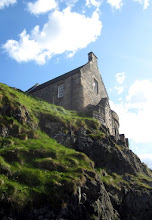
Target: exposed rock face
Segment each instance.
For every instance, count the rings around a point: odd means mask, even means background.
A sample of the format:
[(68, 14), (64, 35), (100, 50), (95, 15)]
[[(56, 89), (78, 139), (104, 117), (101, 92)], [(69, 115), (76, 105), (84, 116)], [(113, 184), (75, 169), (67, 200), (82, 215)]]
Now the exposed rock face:
[(152, 208), (151, 192), (145, 190), (141, 191), (133, 189), (132, 189), (124, 196), (122, 204), (120, 211), (122, 216), (122, 219), (126, 220), (130, 219), (147, 220), (151, 219), (152, 215), (152, 211), (151, 206)]
[[(30, 214), (27, 212), (22, 215), (19, 216), (19, 219), (26, 220), (26, 219), (31, 220), (39, 220), (43, 219), (48, 220), (57, 220), (55, 219), (62, 220), (85, 220), (94, 219), (98, 220), (102, 219), (107, 220), (113, 220), (115, 219), (120, 220), (118, 212), (114, 209), (110, 199), (109, 195), (101, 181), (97, 179), (92, 181), (88, 179), (87, 178), (86, 184), (82, 187), (78, 187), (77, 190), (73, 195), (69, 196), (65, 202), (65, 207), (64, 207), (59, 210), (51, 210), (51, 207), (47, 206), (43, 208), (39, 209), (34, 209)], [(6, 217), (2, 219), (5, 220), (15, 220), (15, 218), (6, 218)]]
[[(113, 187), (106, 185), (106, 191), (104, 186), (100, 180), (100, 184), (97, 180), (96, 182), (88, 182), (85, 186), (80, 189), (81, 193), (81, 196), (77, 194), (77, 197), (79, 197), (79, 208), (77, 207), (76, 209), (78, 213), (71, 217), (71, 205), (66, 210), (65, 218), (61, 219), (90, 219), (91, 214), (96, 219), (112, 220), (117, 219), (128, 220), (147, 220), (152, 218), (152, 191), (150, 188), (149, 190), (133, 186), (129, 187), (122, 183), (121, 189), (117, 190)], [(133, 175), (135, 175), (139, 172), (144, 174), (149, 175), (149, 171), (147, 171), (146, 167), (142, 164), (140, 160), (128, 147), (124, 146), (118, 146), (115, 138), (109, 135), (102, 138), (92, 138), (88, 135), (86, 130), (82, 128), (77, 131), (70, 130), (66, 135), (63, 128), (58, 122), (49, 122), (49, 120), (45, 121), (45, 116), (43, 115), (40, 121), (41, 129), (45, 131), (50, 137), (55, 138), (59, 142), (66, 146), (72, 147), (78, 151), (84, 152), (86, 154), (95, 162), (95, 167), (104, 167), (107, 171), (116, 173), (122, 175), (126, 173)], [(69, 203), (73, 205), (73, 200), (70, 200)], [(75, 207), (72, 211), (72, 213), (75, 213)], [(126, 176), (126, 181), (130, 181), (129, 180)]]
[(86, 136), (79, 136), (79, 137), (75, 143), (75, 145), (74, 145), (76, 149), (83, 152), (89, 156), (93, 161), (95, 161), (97, 167), (105, 167), (113, 172), (117, 172), (119, 174), (127, 173), (134, 174), (137, 172), (143, 172), (144, 167), (143, 167), (139, 158), (131, 151), (127, 148), (124, 148), (121, 152), (116, 146), (115, 148), (115, 143), (110, 139), (112, 138), (105, 138), (101, 140), (94, 140), (94, 141)]
[(115, 218), (116, 217), (118, 217), (114, 210), (108, 194), (103, 184), (101, 184), (101, 181), (95, 180), (91, 180), (93, 181), (88, 180), (84, 186), (78, 188), (77, 193), (72, 199), (70, 198), (69, 202), (70, 206), (68, 208), (67, 206), (67, 211), (64, 216), (64, 219), (71, 219), (78, 220), (76, 219), (87, 220), (92, 218), (95, 219), (100, 219), (111, 220)]
[[(90, 165), (93, 171), (92, 172), (84, 169), (79, 170), (83, 173), (84, 181), (71, 192), (67, 192), (63, 202), (63, 206), (61, 207), (52, 208), (50, 204), (44, 204), (39, 208), (34, 207), (33, 209), (16, 212), (10, 207), (5, 204), (1, 201), (0, 219), (5, 220), (55, 220), (124, 220), (148, 220), (152, 219), (152, 179), (150, 179), (152, 176), (151, 172), (131, 150), (118, 141), (112, 136), (108, 132), (103, 126), (98, 129), (98, 133), (94, 128), (87, 129), (80, 125), (77, 129), (70, 125), (66, 126), (54, 117), (46, 113), (39, 113), (39, 121), (33, 127), (33, 123), (27, 108), (19, 104), (15, 106), (7, 102), (5, 105), (0, 107), (0, 113), (1, 117), (0, 126), (0, 137), (6, 141), (5, 139), (10, 136), (26, 140), (26, 137), (30, 138), (34, 138), (34, 130), (36, 126), (55, 140), (68, 148), (72, 148), (87, 155), (95, 163)], [(52, 167), (48, 157), (48, 161), (34, 161), (35, 167), (40, 169), (53, 170), (61, 172), (64, 172), (63, 166), (54, 163)], [(19, 162), (18, 149), (11, 149), (5, 158), (8, 163)], [(0, 167), (0, 171), (3, 175), (12, 176), (11, 170), (9, 174), (9, 167), (5, 165)], [(149, 178), (149, 181), (146, 179), (140, 183), (137, 182), (138, 173)], [(22, 126), (18, 126), (11, 118), (12, 117), (19, 122)], [(7, 149), (7, 142), (0, 145), (6, 149)], [(24, 130), (24, 126), (29, 125), (28, 130)], [(5, 116), (9, 117), (9, 119), (5, 121)], [(1, 180), (0, 186), (4, 183)], [(22, 134), (26, 131), (26, 134)]]
[(138, 172), (147, 172), (140, 160), (129, 148), (122, 146), (117, 147), (117, 142), (114, 138), (113, 136), (109, 136), (109, 135), (103, 138), (94, 139), (89, 136), (84, 128), (81, 128), (77, 131), (73, 131), (72, 129), (66, 134), (65, 135), (64, 128), (64, 127), (57, 122), (53, 122), (49, 121), (47, 117), (43, 115), (40, 121), (40, 125), (41, 129), (45, 131), (49, 136), (55, 139), (60, 143), (61, 143), (66, 146), (70, 145), (71, 146), (75, 149), (84, 153), (92, 159), (95, 163), (96, 167), (105, 167), (112, 172), (115, 172), (119, 174), (129, 173), (135, 175), (137, 171)]
[(6, 115), (11, 117), (12, 116), (17, 120), (20, 122), (28, 122), (30, 119), (28, 111), (26, 108), (27, 107), (21, 106), (16, 107), (16, 105), (6, 104), (8, 105), (6, 105), (2, 108), (0, 109), (0, 113), (3, 117), (4, 116)]

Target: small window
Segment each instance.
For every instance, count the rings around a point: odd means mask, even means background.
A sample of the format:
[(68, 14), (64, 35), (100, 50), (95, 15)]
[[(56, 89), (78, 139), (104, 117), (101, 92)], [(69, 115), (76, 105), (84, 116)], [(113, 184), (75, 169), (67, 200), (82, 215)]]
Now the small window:
[(58, 98), (65, 96), (64, 95), (64, 84), (63, 84), (59, 86), (58, 87)]
[(98, 94), (98, 82), (95, 78), (94, 80), (93, 87), (95, 88), (93, 88), (95, 93)]

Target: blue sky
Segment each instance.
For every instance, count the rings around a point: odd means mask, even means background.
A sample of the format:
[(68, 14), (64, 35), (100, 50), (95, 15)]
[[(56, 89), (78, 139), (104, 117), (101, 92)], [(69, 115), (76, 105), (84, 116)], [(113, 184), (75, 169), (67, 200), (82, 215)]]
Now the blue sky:
[(87, 54), (92, 50), (98, 58), (98, 65), (110, 98), (111, 107), (119, 114), (120, 120), (120, 132), (126, 134), (130, 141), (130, 148), (147, 164), (152, 168), (152, 137), (151, 133), (152, 117), (152, 42), (152, 2), (149, 0), (36, 0), (30, 1), (20, 0), (0, 0), (0, 7), (0, 82), (4, 83), (10, 86), (18, 88), (24, 91), (37, 83), (40, 84), (60, 75), (80, 66), (86, 63), (88, 59)]

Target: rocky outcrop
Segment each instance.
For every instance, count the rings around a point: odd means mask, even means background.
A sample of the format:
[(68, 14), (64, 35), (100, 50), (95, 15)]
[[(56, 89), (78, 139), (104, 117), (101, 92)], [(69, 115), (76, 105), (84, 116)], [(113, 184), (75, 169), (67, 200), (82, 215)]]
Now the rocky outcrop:
[[(104, 137), (100, 136), (99, 137), (93, 136), (94, 131), (89, 132), (84, 128), (82, 127), (76, 131), (70, 128), (68, 133), (65, 133), (65, 127), (58, 122), (51, 121), (48, 116), (41, 115), (40, 125), (41, 129), (45, 132), (52, 138), (56, 139), (57, 141), (65, 146), (74, 148), (76, 150), (84, 153), (92, 159), (95, 163), (95, 167), (103, 167), (111, 172), (115, 172), (121, 175), (125, 173), (129, 173), (134, 175), (138, 172), (143, 172), (149, 175), (149, 174), (140, 160), (128, 147), (122, 145), (118, 145), (114, 137), (108, 134)], [(101, 127), (100, 130), (103, 131), (103, 127)]]
[[(152, 192), (151, 188), (147, 189), (143, 187), (136, 186), (136, 183), (133, 185), (122, 184), (119, 190), (114, 187), (110, 185), (106, 185), (106, 192), (102, 182), (99, 183), (95, 182), (94, 184), (90, 182), (83, 187), (78, 189), (81, 191), (81, 198), (79, 195), (79, 208), (77, 207), (78, 213), (83, 213), (82, 209), (86, 215), (80, 215), (74, 214), (75, 218), (70, 215), (69, 210), (71, 210), (70, 205), (65, 215), (66, 217), (62, 219), (92, 219), (90, 216), (94, 216), (93, 219), (100, 219), (108, 220), (112, 219), (133, 220), (149, 220), (152, 216)], [(116, 141), (114, 137), (108, 134), (103, 137), (102, 136), (98, 137), (89, 134), (95, 133), (93, 130), (89, 133), (86, 129), (82, 127), (76, 131), (70, 128), (68, 133), (64, 132), (65, 128), (60, 123), (53, 121), (53, 122), (46, 117), (41, 115), (40, 125), (41, 129), (47, 133), (51, 137), (55, 139), (60, 143), (68, 147), (70, 146), (76, 150), (84, 153), (92, 159), (95, 163), (95, 167), (99, 167), (104, 168), (110, 173), (116, 173), (123, 176), (126, 173), (137, 176), (137, 173), (142, 173), (148, 176), (151, 176), (151, 174), (144, 164), (142, 164), (140, 160), (127, 146), (119, 145), (120, 143)], [(96, 200), (92, 204), (91, 200), (95, 196)], [(86, 193), (86, 188), (90, 192), (88, 196)], [(126, 177), (125, 181), (129, 182), (130, 180)], [(104, 129), (102, 126), (100, 129), (102, 132)], [(69, 202), (71, 205), (73, 200), (69, 200)], [(88, 210), (92, 213), (87, 214)], [(102, 193), (102, 198), (99, 192), (99, 191)], [(74, 213), (75, 208), (71, 211)], [(97, 193), (99, 197), (96, 197)], [(81, 207), (81, 211), (78, 209)], [(99, 188), (103, 190), (101, 191), (99, 189)]]
[(58, 215), (63, 219), (71, 219), (76, 220), (78, 219), (82, 220), (95, 219), (100, 219), (111, 220), (116, 218), (116, 216), (118, 220), (118, 214), (114, 209), (110, 200), (109, 195), (105, 189), (105, 188), (101, 181), (95, 180), (87, 180), (86, 184), (82, 187), (78, 187), (77, 192), (77, 193), (70, 198), (68, 202), (69, 206), (66, 207), (63, 215), (63, 209), (62, 212)]
[(120, 210), (119, 212), (121, 213), (121, 217), (123, 220), (134, 219), (143, 220), (147, 220), (151, 219), (152, 215), (152, 202), (151, 198), (152, 194), (151, 189), (150, 191), (146, 190), (142, 190), (132, 189), (125, 195), (124, 195)]
[[(116, 220), (114, 219), (120, 220), (118, 212), (114, 209), (110, 199), (109, 194), (106, 190), (102, 182), (97, 178), (94, 180), (87, 179), (86, 183), (81, 187), (78, 187), (75, 193), (67, 197), (63, 207), (61, 209), (57, 209), (55, 210), (50, 207), (52, 206), (47, 205), (42, 208), (36, 209), (29, 213), (30, 212), (24, 212), (24, 214), (20, 214), (17, 218), (18, 219), (27, 220), (39, 220), (43, 219), (48, 220), (82, 220), (89, 220), (93, 219), (98, 220), (102, 219), (107, 220)], [(13, 215), (10, 217), (4, 217), (3, 220), (15, 220), (16, 218), (15, 219)]]
[[(51, 171), (58, 174), (59, 179), (63, 173), (67, 172), (65, 164), (59, 163), (54, 155), (50, 153), (47, 155), (44, 148), (42, 153), (39, 149), (35, 150), (37, 141), (33, 148), (24, 148), (24, 143), (26, 146), (28, 140), (33, 144), (31, 140), (37, 138), (35, 132), (38, 127), (38, 132), (43, 132), (61, 144), (68, 148), (72, 148), (79, 152), (83, 152), (83, 158), (87, 158), (89, 162), (89, 169), (79, 167), (79, 163), (72, 158), (72, 163), (77, 162), (77, 170), (81, 175), (82, 180), (77, 182), (72, 189), (68, 188), (62, 191), (61, 199), (62, 205), (54, 207), (43, 198), (43, 202), (37, 207), (33, 203), (28, 209), (16, 210), (12, 205), (9, 195), (8, 196), (3, 187), (2, 197), (0, 201), (1, 208), (0, 213), (0, 219), (5, 220), (65, 220), (144, 220), (150, 220), (152, 217), (152, 173), (129, 148), (125, 146), (122, 141), (117, 141), (114, 137), (109, 134), (107, 129), (103, 126), (95, 127), (91, 125), (85, 126), (79, 117), (78, 125), (73, 126), (69, 121), (65, 123), (57, 115), (49, 114), (47, 108), (41, 112), (37, 112), (36, 119), (34, 122), (28, 107), (16, 102), (15, 104), (0, 94), (0, 148), (4, 149), (0, 164), (0, 171), (3, 177), (0, 181), (0, 187), (4, 185), (4, 175), (7, 180), (7, 185), (10, 181), (17, 183), (18, 175), (13, 177), (13, 173), (15, 169), (21, 169), (23, 164), (27, 168), (34, 165), (34, 169), (38, 169), (46, 172)], [(64, 182), (53, 181), (57, 190), (65, 187)], [(15, 141), (23, 144), (21, 153), (20, 150), (20, 145), (16, 149), (13, 145)], [(64, 110), (59, 109), (63, 114), (67, 114)], [(49, 185), (49, 190), (52, 190), (52, 185)], [(11, 171), (10, 165), (14, 166)], [(19, 142), (20, 138), (24, 142)], [(32, 161), (30, 165), (28, 159)], [(72, 174), (75, 175), (75, 169)], [(31, 191), (33, 186), (30, 186)], [(12, 184), (12, 190), (14, 189)]]

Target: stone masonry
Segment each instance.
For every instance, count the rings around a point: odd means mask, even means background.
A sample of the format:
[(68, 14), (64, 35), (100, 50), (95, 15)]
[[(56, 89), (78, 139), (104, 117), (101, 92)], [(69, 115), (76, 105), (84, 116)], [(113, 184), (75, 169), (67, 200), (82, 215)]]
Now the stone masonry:
[(75, 110), (81, 112), (85, 111), (89, 113), (89, 115), (99, 120), (102, 124), (108, 128), (111, 135), (115, 136), (116, 139), (120, 139), (119, 134), (119, 117), (115, 112), (111, 110), (109, 103), (109, 98), (105, 87), (99, 71), (98, 66), (97, 58), (92, 51), (88, 55), (88, 62), (84, 65), (60, 76), (47, 82), (40, 85), (37, 84), (28, 90), (26, 92), (30, 93), (39, 98), (56, 105), (62, 106), (66, 109), (71, 110)]

